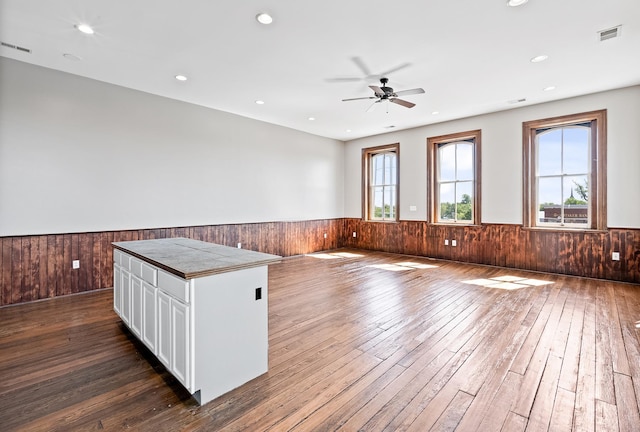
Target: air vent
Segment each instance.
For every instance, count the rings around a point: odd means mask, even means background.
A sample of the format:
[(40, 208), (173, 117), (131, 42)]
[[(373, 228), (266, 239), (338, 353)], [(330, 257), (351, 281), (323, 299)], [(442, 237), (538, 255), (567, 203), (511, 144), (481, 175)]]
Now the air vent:
[(0, 42), (0, 44), (1, 46), (13, 49), (24, 52), (29, 53), (31, 53), (31, 49), (30, 49), (12, 44), (11, 44), (4, 42)]
[(620, 36), (621, 26), (617, 26), (612, 28), (604, 30), (598, 32), (600, 41), (602, 42), (603, 41), (619, 37)]
[(508, 103), (511, 104), (515, 104), (522, 103), (526, 101), (526, 98), (519, 98), (521, 99), (517, 99), (509, 100)]

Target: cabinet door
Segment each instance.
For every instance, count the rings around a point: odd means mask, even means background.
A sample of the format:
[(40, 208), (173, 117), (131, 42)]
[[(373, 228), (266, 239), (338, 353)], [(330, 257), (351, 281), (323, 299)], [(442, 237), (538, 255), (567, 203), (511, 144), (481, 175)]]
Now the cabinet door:
[(121, 272), (122, 300), (122, 312), (121, 317), (126, 324), (130, 325), (131, 310), (130, 277), (130, 273), (122, 268)]
[(142, 330), (142, 282), (140, 278), (132, 274), (130, 275), (131, 291), (131, 314), (130, 325), (133, 333), (141, 338)]
[(142, 339), (145, 344), (155, 355), (157, 353), (156, 346), (156, 329), (157, 325), (156, 314), (156, 293), (157, 289), (153, 286), (143, 281), (142, 286), (142, 311), (143, 315), (142, 330)]
[(121, 271), (119, 266), (115, 265), (114, 264), (113, 283), (113, 300), (114, 302), (113, 307), (115, 312), (120, 316), (122, 315), (121, 311), (122, 307), (122, 288)]
[(171, 372), (171, 298), (159, 289), (157, 292), (157, 332), (158, 330), (157, 338), (157, 357)]
[(189, 375), (190, 369), (189, 365), (190, 355), (189, 351), (190, 347), (189, 338), (189, 307), (181, 302), (171, 298), (172, 340), (171, 358), (172, 364), (171, 370), (176, 378), (188, 389), (190, 389)]

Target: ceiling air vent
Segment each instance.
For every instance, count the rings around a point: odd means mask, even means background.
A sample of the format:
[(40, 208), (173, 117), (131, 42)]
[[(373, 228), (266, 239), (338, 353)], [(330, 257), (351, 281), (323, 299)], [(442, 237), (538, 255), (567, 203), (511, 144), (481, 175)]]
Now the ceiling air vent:
[(620, 36), (621, 26), (617, 26), (609, 29), (598, 31), (600, 41), (602, 42), (603, 41), (615, 38)]
[(29, 53), (31, 53), (31, 49), (30, 49), (12, 44), (11, 44), (4, 42), (0, 42), (0, 44), (1, 46), (13, 49), (24, 52)]

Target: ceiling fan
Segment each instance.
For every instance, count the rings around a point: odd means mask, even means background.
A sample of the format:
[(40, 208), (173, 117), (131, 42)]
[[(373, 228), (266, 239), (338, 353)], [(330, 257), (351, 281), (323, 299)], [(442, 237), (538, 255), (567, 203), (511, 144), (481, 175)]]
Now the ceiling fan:
[(368, 87), (374, 91), (374, 96), (353, 98), (344, 99), (341, 101), (348, 101), (372, 99), (378, 99), (366, 110), (368, 112), (374, 109), (377, 103), (380, 103), (384, 101), (387, 101), (409, 108), (415, 107), (414, 103), (398, 98), (398, 96), (402, 96), (416, 94), (421, 94), (426, 92), (421, 88), (417, 88), (395, 92), (393, 88), (385, 86), (389, 80), (383, 77), (380, 80), (382, 87), (372, 85)]

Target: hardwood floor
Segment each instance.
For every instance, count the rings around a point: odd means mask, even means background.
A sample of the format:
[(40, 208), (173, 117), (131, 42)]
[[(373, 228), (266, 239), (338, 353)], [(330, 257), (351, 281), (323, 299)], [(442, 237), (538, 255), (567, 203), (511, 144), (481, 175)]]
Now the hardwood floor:
[(270, 267), (269, 308), (270, 372), (201, 407), (127, 330), (112, 311), (112, 290), (107, 290), (0, 308), (0, 430), (47, 430), (238, 431), (400, 431), (640, 431), (640, 342), (635, 324), (640, 318), (640, 286), (355, 250), (343, 250), (291, 258)]

